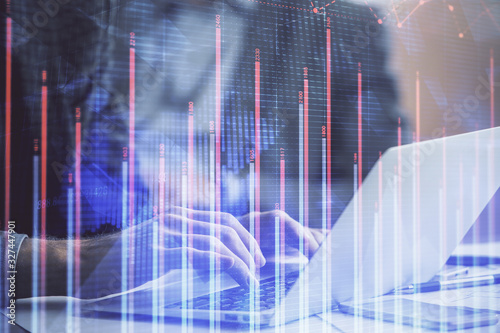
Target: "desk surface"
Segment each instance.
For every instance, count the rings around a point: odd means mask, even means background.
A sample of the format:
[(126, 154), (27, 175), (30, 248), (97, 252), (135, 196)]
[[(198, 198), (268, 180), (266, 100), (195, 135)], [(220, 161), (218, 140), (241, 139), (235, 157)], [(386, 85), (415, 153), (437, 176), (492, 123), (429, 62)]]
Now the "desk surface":
[[(66, 308), (68, 303), (72, 301), (76, 304), (80, 304), (79, 300), (66, 297), (51, 297), (47, 298), (36, 298), (20, 300), (17, 302), (16, 321), (19, 325), (31, 332), (48, 332), (52, 333), (65, 332), (127, 332), (162, 332), (171, 333), (180, 332), (184, 333), (195, 332), (251, 332), (247, 326), (231, 324), (222, 324), (214, 330), (210, 328), (208, 322), (195, 322), (192, 327), (183, 329), (181, 320), (172, 318), (166, 318), (159, 324), (151, 323), (152, 318), (132, 321), (123, 321), (116, 314), (112, 317), (103, 315), (97, 312), (90, 312), (79, 315), (68, 315)], [(342, 332), (346, 333), (355, 332), (437, 332), (414, 327), (399, 325), (345, 314), (334, 311), (327, 314), (316, 316), (293, 322), (278, 328), (264, 328), (254, 331), (266, 333), (271, 332)], [(425, 302), (453, 306), (470, 306), (468, 307), (494, 309), (500, 314), (500, 285), (487, 286), (409, 295), (404, 297)], [(500, 333), (500, 322), (493, 326), (479, 327), (473, 329), (463, 330), (459, 332)], [(45, 302), (45, 310), (35, 312), (31, 310), (34, 303), (40, 310), (42, 302)], [(34, 314), (46, 314), (37, 318)], [(477, 267), (478, 270), (487, 268)], [(485, 254), (492, 256), (491, 252)], [(496, 268), (490, 265), (490, 269)]]
[[(66, 305), (69, 298), (59, 297), (45, 301), (45, 310), (38, 313), (45, 313), (45, 315), (38, 318), (36, 323), (33, 322), (33, 313), (31, 309), (31, 303), (41, 306), (42, 298), (21, 300), (18, 305), (16, 322), (24, 328), (31, 332), (47, 332), (54, 333), (71, 331), (76, 332), (165, 332), (171, 333), (178, 332), (213, 332), (207, 322), (195, 322), (191, 328), (183, 330), (180, 320), (165, 317), (164, 323), (156, 324), (147, 319), (131, 321), (121, 321), (120, 318), (103, 316), (97, 313), (86, 313), (79, 316), (67, 316)], [(344, 314), (334, 310), (322, 319), (317, 315), (276, 328), (262, 328), (256, 332), (346, 332), (436, 332), (408, 326), (402, 326)], [(221, 332), (250, 332), (248, 326), (223, 324), (215, 330)], [(460, 332), (493, 332), (500, 333), (500, 323), (494, 326), (481, 327), (473, 329), (464, 330)]]

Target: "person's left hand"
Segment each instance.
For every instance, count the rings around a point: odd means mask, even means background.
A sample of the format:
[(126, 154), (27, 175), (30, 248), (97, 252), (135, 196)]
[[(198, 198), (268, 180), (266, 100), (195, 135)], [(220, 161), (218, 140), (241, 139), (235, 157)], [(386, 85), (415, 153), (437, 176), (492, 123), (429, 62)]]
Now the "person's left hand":
[(282, 230), (277, 226), (280, 233), (284, 232), (284, 241), (287, 246), (291, 246), (298, 249), (300, 245), (300, 240), (303, 239), (304, 254), (305, 252), (310, 258), (318, 248), (323, 239), (323, 233), (315, 229), (302, 226), (299, 222), (290, 217), (287, 213), (280, 210), (273, 210), (275, 211), (259, 212), (250, 213), (237, 218), (244, 227), (249, 231), (250, 227), (251, 216), (253, 213), (254, 221), (259, 219), (260, 228), (258, 243), (265, 257), (274, 254), (275, 243), (276, 237), (281, 237), (281, 234), (276, 234), (276, 217), (279, 218), (278, 222), (281, 226), (282, 219), (284, 223), (284, 229)]

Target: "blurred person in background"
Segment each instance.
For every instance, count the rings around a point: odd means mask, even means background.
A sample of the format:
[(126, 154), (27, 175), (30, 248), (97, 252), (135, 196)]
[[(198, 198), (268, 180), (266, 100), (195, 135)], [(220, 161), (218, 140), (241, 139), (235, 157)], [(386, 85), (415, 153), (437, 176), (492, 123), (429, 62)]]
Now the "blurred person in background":
[[(151, 257), (155, 251), (166, 259), (163, 274), (181, 267), (180, 253), (190, 252), (193, 269), (208, 270), (211, 256), (241, 285), (248, 285), (256, 267), (262, 267), (274, 252), (276, 215), (284, 217), (286, 245), (298, 249), (303, 241), (304, 254), (311, 256), (321, 243), (325, 227), (322, 218), (322, 138), (330, 139), (332, 197), (327, 199), (332, 208), (332, 226), (353, 194), (353, 162), (363, 136), (362, 176), (366, 175), (381, 153), (398, 142), (398, 128), (404, 127), (398, 111), (395, 84), (387, 68), (387, 35), (368, 8), (339, 0), (328, 8), (312, 9), (307, 1), (285, 1), (276, 6), (241, 0), (195, 1), (143, 0), (139, 1), (17, 0), (3, 8), (2, 17), (11, 19), (12, 63), (10, 201), (10, 220), (16, 220), (16, 240), (18, 281), (25, 286), (16, 296), (67, 295), (67, 261), (79, 262), (81, 286), (73, 288), (77, 297), (88, 298), (103, 296), (100, 286), (108, 284), (109, 272), (122, 273), (122, 242), (131, 244), (133, 281), (129, 289), (151, 280)], [(210, 208), (215, 194), (211, 184), (211, 135), (220, 130), (219, 170), (220, 184), (217, 212)], [(307, 129), (308, 217), (301, 208), (301, 155), (304, 159), (304, 125)], [(34, 266), (41, 273), (41, 247), (45, 253), (46, 288), (35, 295), (31, 287), (41, 277), (33, 275)], [(286, 208), (276, 206), (280, 201), (280, 151), (286, 160)], [(258, 144), (260, 169), (259, 187), (250, 188), (249, 169)], [(74, 215), (77, 168), (80, 176), (80, 216)], [(46, 198), (40, 196), (41, 162), (46, 164)], [(188, 201), (183, 201), (183, 172), (190, 170)], [(252, 212), (249, 199), (256, 190), (260, 193), (259, 208)], [(326, 54), (330, 54), (330, 91), (326, 90)], [(77, 131), (81, 136), (79, 161), (76, 157)], [(187, 249), (181, 245), (187, 231), (190, 241)], [(359, 114), (359, 92), (366, 98), (362, 100), (363, 114)], [(162, 239), (162, 248), (153, 247), (155, 237)], [(300, 105), (307, 103), (307, 125)], [(78, 261), (67, 251), (79, 248)], [(41, 159), (41, 145), (46, 145), (46, 159)], [(41, 112), (46, 101), (46, 126)], [(255, 219), (259, 220), (259, 236), (255, 232)], [(327, 52), (327, 29), (331, 35)], [(254, 124), (259, 111), (259, 128)], [(46, 214), (44, 226), (41, 222), (41, 214)], [(5, 63), (5, 48), (0, 63)], [(41, 139), (46, 130), (46, 143)], [(220, 250), (213, 252), (216, 243)]]

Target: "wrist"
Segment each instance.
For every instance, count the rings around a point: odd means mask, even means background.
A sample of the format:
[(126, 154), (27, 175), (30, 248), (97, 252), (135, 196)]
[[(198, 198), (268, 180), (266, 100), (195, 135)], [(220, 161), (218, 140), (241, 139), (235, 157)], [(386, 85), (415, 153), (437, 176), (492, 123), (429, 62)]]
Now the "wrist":
[(97, 266), (106, 256), (115, 243), (120, 240), (120, 233), (116, 233), (108, 235), (102, 236), (95, 238), (85, 239), (80, 241), (80, 261), (82, 277), (82, 282), (94, 271)]
[[(18, 298), (34, 297), (39, 296), (46, 296), (67, 295), (67, 277), (68, 269), (75, 271), (76, 264), (79, 263), (80, 280), (80, 284), (84, 283), (100, 262), (106, 255), (119, 236), (119, 233), (91, 239), (77, 240), (53, 240), (25, 239), (22, 244), (19, 251), (17, 264), (18, 280), (22, 287), (17, 294)], [(36, 286), (38, 291), (34, 295), (33, 284), (33, 279), (36, 279)], [(45, 290), (42, 290), (42, 280), (44, 280)], [(78, 290), (81, 286), (75, 286), (72, 290)], [(72, 254), (67, 252), (69, 246), (72, 250)], [(79, 260), (75, 259), (79, 251)], [(70, 254), (72, 258), (68, 258), (68, 254)]]
[[(66, 257), (67, 241), (63, 240), (53, 240), (25, 239), (22, 244), (19, 252), (17, 264), (17, 271), (20, 284), (23, 286), (18, 294), (18, 298), (41, 296), (66, 295)], [(33, 288), (35, 281), (38, 290), (35, 295)], [(42, 290), (43, 285), (45, 290)]]
[(23, 298), (30, 297), (36, 295), (32, 295), (32, 253), (32, 239), (25, 239), (21, 245), (20, 249), (19, 249), (16, 267), (17, 274), (17, 278), (20, 284), (24, 287), (19, 289), (16, 295), (19, 298)]

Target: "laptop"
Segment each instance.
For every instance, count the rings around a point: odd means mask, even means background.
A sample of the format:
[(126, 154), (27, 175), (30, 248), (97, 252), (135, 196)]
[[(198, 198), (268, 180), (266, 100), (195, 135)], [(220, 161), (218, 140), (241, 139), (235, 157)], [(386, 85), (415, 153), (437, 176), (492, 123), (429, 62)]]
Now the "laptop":
[[(238, 286), (213, 293), (205, 293), (194, 298), (163, 306), (160, 312), (162, 316), (275, 326), (329, 310), (343, 302), (355, 302), (387, 293), (399, 286), (428, 281), (440, 270), (500, 186), (500, 176), (495, 171), (500, 165), (500, 127), (395, 147), (386, 151), (376, 163), (310, 261), (300, 269), (284, 272), (277, 263), (275, 273), (260, 280), (260, 286), (252, 290)], [(142, 307), (136, 305), (132, 311), (134, 315), (151, 315), (151, 305)], [(123, 308), (109, 306), (102, 309), (106, 312), (121, 312)]]

